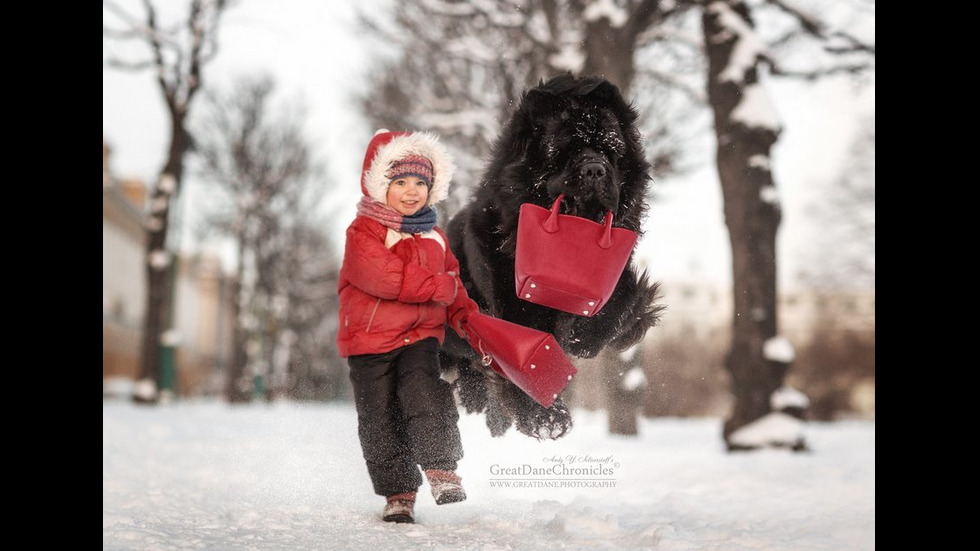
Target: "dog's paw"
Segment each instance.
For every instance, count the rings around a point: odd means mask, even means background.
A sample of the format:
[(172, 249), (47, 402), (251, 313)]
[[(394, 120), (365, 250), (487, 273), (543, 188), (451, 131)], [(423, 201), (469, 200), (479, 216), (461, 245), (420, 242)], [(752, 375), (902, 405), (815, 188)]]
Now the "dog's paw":
[(550, 407), (545, 408), (536, 403), (525, 409), (519, 411), (515, 419), (515, 425), (518, 431), (528, 436), (541, 440), (553, 440), (563, 437), (572, 427), (572, 419), (569, 410), (559, 396)]

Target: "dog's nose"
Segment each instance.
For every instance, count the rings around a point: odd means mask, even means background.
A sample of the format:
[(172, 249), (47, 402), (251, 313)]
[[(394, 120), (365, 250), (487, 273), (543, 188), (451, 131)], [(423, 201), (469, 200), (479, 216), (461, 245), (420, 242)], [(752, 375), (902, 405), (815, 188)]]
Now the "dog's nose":
[(605, 177), (606, 171), (602, 163), (596, 162), (587, 162), (580, 169), (580, 174), (582, 178), (589, 180), (597, 180)]

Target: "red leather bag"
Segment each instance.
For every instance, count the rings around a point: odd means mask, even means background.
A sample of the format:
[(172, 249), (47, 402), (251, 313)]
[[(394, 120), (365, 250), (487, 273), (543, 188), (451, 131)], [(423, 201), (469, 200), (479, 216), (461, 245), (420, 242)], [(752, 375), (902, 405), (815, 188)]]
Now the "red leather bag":
[(470, 345), (482, 355), (483, 363), (514, 384), (544, 407), (549, 407), (572, 379), (577, 370), (560, 347), (552, 334), (480, 313), (473, 313), (468, 316), (462, 326)]
[(517, 296), (521, 299), (574, 314), (590, 317), (599, 312), (609, 299), (628, 261), (638, 236), (632, 230), (612, 227), (613, 213), (608, 212), (602, 225), (588, 219), (559, 213), (563, 193), (555, 201), (550, 210), (530, 203), (522, 204), (519, 215), (516, 246), (515, 281)]

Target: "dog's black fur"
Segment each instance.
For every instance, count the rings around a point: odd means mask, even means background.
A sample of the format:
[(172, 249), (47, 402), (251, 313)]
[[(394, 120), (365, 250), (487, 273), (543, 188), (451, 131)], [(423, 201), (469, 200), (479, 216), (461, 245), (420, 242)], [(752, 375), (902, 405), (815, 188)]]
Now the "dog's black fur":
[[(658, 304), (658, 284), (649, 281), (646, 273), (638, 274), (631, 258), (607, 304), (593, 318), (582, 317), (517, 299), (515, 288), (516, 235), (520, 205), (526, 201), (548, 208), (560, 193), (565, 193), (561, 212), (601, 222), (608, 209), (614, 211), (614, 225), (640, 233), (647, 206), (650, 166), (646, 160), (639, 135), (636, 110), (623, 99), (618, 88), (604, 79), (566, 74), (542, 83), (525, 92), (518, 107), (494, 144), (487, 170), (467, 205), (452, 218), (446, 228), (451, 246), (461, 265), (461, 277), (469, 294), (487, 314), (553, 334), (567, 355), (591, 359), (607, 346), (619, 351), (638, 343), (657, 322), (663, 307)], [(481, 365), (474, 351), (451, 330), (441, 351), (442, 368), (458, 372), (454, 384), (464, 408), (471, 413), (485, 413), (492, 435), (503, 435), (513, 424), (521, 433), (538, 438), (560, 438), (571, 426), (570, 414), (560, 396), (550, 408), (543, 408), (513, 384)]]

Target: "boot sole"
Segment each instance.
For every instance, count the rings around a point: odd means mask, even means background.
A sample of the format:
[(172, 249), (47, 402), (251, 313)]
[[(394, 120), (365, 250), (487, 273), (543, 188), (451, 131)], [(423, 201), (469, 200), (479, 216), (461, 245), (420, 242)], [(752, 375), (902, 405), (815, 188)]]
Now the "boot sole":
[(436, 504), (440, 505), (461, 502), (465, 500), (466, 496), (465, 492), (459, 491), (448, 491), (442, 493), (436, 500)]
[(405, 514), (394, 514), (382, 517), (385, 522), (406, 523), (414, 523), (414, 519), (410, 516)]

